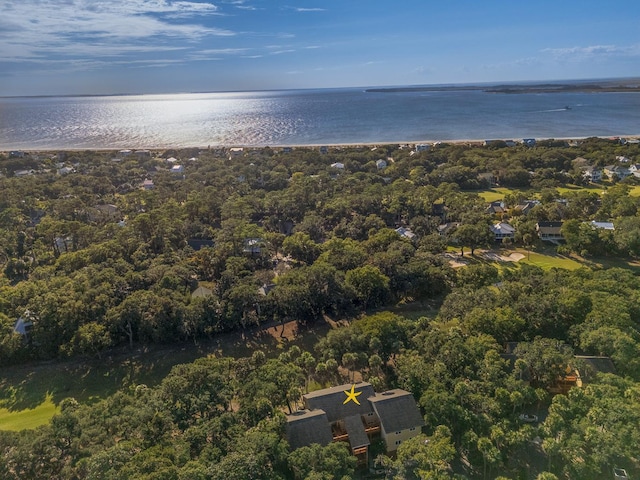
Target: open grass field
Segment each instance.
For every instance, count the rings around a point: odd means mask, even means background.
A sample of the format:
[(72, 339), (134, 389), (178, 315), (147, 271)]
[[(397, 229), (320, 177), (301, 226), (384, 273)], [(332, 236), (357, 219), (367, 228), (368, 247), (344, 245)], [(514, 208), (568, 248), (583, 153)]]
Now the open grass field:
[[(511, 194), (517, 192), (527, 193), (531, 198), (535, 198), (539, 192), (537, 190), (530, 188), (517, 188), (495, 187), (491, 189), (477, 191), (478, 195), (488, 202), (502, 200), (507, 194)], [(568, 193), (582, 191), (587, 191), (601, 195), (606, 191), (607, 185), (601, 185), (589, 184), (591, 185), (583, 186), (570, 185), (555, 188), (560, 195), (565, 195)], [(635, 197), (640, 197), (640, 186), (632, 186), (629, 195)]]
[(141, 347), (133, 351), (126, 349), (111, 352), (101, 360), (93, 359), (82, 359), (5, 367), (0, 372), (0, 430), (20, 430), (34, 428), (47, 423), (59, 409), (59, 405), (65, 398), (72, 397), (81, 403), (92, 403), (104, 398), (129, 385), (145, 384), (151, 387), (159, 384), (175, 364), (187, 363), (208, 355), (238, 357), (249, 356), (256, 349), (260, 348), (269, 356), (275, 356), (292, 344), (308, 350), (332, 328), (329, 321), (299, 329), (294, 321), (283, 325), (249, 329), (244, 332), (224, 334), (205, 342), (180, 344), (150, 348)]
[(561, 268), (569, 270), (575, 270), (585, 265), (576, 259), (558, 254), (552, 251), (530, 252), (524, 249), (515, 249), (515, 251), (522, 254), (523, 258), (518, 263), (524, 263), (536, 266), (546, 270), (553, 268)]
[(505, 195), (519, 191), (525, 192), (529, 191), (534, 192), (530, 189), (514, 189), (502, 187), (496, 187), (491, 189), (478, 191), (477, 194), (487, 202), (491, 202), (500, 200), (504, 199)]

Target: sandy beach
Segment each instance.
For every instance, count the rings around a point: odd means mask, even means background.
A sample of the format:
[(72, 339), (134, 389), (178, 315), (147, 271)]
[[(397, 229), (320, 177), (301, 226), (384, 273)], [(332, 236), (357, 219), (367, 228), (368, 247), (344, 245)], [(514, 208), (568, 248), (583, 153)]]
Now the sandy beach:
[[(517, 143), (522, 143), (522, 139), (505, 138), (505, 139), (494, 138), (490, 139), (465, 139), (443, 140), (432, 139), (417, 141), (377, 142), (366, 142), (319, 144), (294, 144), (260, 145), (244, 145), (240, 144), (193, 146), (174, 146), (170, 145), (137, 147), (132, 145), (129, 149), (135, 150), (182, 150), (195, 149), (202, 150), (236, 148), (244, 148), (251, 150), (266, 148), (318, 148), (322, 147), (335, 148), (380, 147), (388, 145), (416, 145), (457, 144), (483, 146), (485, 142), (489, 140), (493, 142), (506, 141), (513, 141)], [(96, 148), (48, 148), (37, 147), (33, 148), (22, 148), (18, 150), (0, 150), (0, 154), (8, 155), (10, 152), (17, 151), (28, 153), (67, 151), (68, 152), (93, 151), (100, 152), (118, 152), (124, 149), (119, 147), (109, 148), (100, 147)], [(636, 135), (602, 136), (563, 137), (535, 138), (536, 142), (555, 140), (570, 142), (582, 141), (588, 138), (598, 138), (616, 140), (623, 139), (630, 142), (640, 142), (640, 133)]]

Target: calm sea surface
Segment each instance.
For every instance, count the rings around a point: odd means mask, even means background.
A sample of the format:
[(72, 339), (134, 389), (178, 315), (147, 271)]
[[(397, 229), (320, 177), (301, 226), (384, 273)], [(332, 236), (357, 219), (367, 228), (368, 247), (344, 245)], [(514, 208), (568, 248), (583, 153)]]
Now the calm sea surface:
[(178, 147), (217, 145), (239, 145), (252, 146), (357, 143), (411, 142), (427, 140), (549, 138), (625, 135), (640, 135), (640, 93), (568, 93), (502, 94), (467, 91), (372, 93), (359, 88), (261, 92), (89, 97), (0, 98), (0, 150), (23, 149), (128, 148)]

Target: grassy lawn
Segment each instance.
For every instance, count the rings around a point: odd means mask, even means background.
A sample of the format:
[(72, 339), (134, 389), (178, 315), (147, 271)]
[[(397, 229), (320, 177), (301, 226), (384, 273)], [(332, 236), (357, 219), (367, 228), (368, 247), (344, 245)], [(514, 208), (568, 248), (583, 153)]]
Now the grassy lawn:
[(501, 200), (508, 194), (513, 193), (517, 191), (529, 191), (524, 189), (514, 189), (502, 187), (497, 187), (487, 190), (477, 191), (478, 195), (483, 198), (487, 202), (491, 202)]
[(524, 255), (524, 257), (517, 263), (524, 263), (536, 266), (546, 270), (553, 268), (561, 268), (569, 270), (574, 270), (584, 266), (584, 264), (572, 258), (558, 254), (554, 252), (529, 252), (524, 249), (516, 249), (515, 251)]
[[(488, 190), (482, 190), (475, 192), (487, 202), (491, 202), (503, 199), (507, 194), (518, 192), (527, 193), (532, 199), (538, 196), (539, 191), (529, 188), (516, 188), (496, 187)], [(605, 190), (606, 186), (590, 184), (591, 185), (585, 186), (567, 185), (563, 187), (554, 187), (560, 195), (565, 195), (572, 192), (585, 191), (596, 193), (601, 196)], [(630, 195), (632, 196), (640, 196), (640, 186), (633, 186)]]
[(590, 184), (585, 186), (568, 185), (564, 187), (557, 187), (555, 188), (561, 195), (569, 193), (574, 193), (580, 191), (586, 191), (600, 195), (604, 192), (606, 187), (599, 185)]
[(41, 425), (48, 423), (52, 416), (59, 411), (59, 407), (54, 403), (51, 395), (47, 395), (42, 403), (32, 409), (26, 409), (17, 411), (13, 411), (5, 408), (0, 408), (0, 429), (4, 430), (17, 431), (35, 428)]

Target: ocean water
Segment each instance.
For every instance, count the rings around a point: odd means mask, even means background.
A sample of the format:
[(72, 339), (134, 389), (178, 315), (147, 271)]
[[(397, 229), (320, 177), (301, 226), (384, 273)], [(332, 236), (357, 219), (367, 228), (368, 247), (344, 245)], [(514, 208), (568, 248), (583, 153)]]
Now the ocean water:
[(384, 143), (471, 139), (569, 138), (592, 136), (640, 136), (640, 93), (540, 93), (510, 94), (488, 93), (478, 90), (369, 93), (360, 88), (257, 92), (85, 97), (28, 97), (0, 98), (0, 150), (37, 149), (147, 148), (205, 146), (325, 145), (347, 143)]

